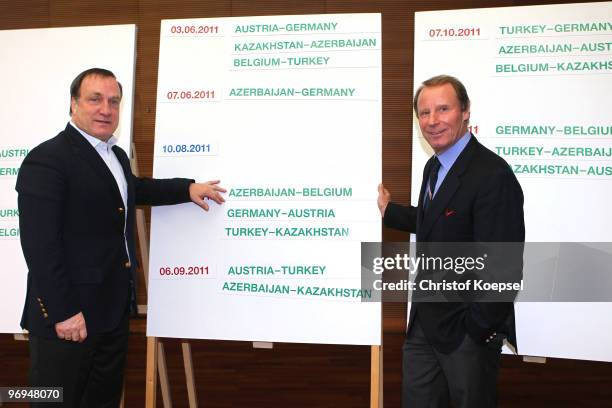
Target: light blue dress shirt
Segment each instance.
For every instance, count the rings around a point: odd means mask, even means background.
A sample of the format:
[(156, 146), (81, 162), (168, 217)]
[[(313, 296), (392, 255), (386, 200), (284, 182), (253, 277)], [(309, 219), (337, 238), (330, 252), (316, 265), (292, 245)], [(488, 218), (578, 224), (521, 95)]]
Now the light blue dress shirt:
[(434, 197), (449, 171), (463, 150), (464, 150), (471, 138), (471, 133), (468, 131), (454, 144), (446, 150), (440, 154), (436, 155), (441, 165), (438, 172), (438, 176), (435, 188), (433, 195)]

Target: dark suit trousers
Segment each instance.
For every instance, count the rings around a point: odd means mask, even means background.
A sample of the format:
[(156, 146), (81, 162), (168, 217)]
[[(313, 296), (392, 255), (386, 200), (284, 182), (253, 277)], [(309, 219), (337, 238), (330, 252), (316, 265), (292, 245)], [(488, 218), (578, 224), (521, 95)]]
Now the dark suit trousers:
[(501, 349), (503, 338), (496, 338), (485, 346), (475, 343), (467, 333), (457, 349), (448, 354), (437, 351), (427, 340), (420, 324), (417, 314), (406, 336), (403, 352), (402, 408), (448, 408), (451, 402), (454, 408), (489, 408), (497, 406), (497, 379), (499, 370)]
[[(52, 406), (60, 406), (68, 408), (77, 408), (118, 407), (122, 391), (124, 370), (127, 351), (129, 331), (129, 321), (127, 312), (119, 327), (110, 333), (88, 336), (82, 344), (57, 338), (51, 339), (30, 335), (30, 386), (50, 386), (63, 387), (63, 404), (52, 404)], [(31, 404), (32, 407), (46, 407), (48, 404)]]

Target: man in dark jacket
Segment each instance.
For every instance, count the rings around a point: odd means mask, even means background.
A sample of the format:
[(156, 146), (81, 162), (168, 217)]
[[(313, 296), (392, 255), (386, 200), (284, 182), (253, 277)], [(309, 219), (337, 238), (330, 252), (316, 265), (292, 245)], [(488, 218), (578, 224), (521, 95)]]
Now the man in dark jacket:
[[(522, 189), (508, 164), (501, 158), (480, 144), (468, 130), (470, 103), (465, 86), (454, 77), (443, 75), (426, 80), (415, 94), (414, 107), (423, 136), (435, 153), (425, 165), (418, 206), (404, 206), (392, 202), (388, 191), (380, 184), (378, 203), (385, 225), (391, 227), (415, 233), (417, 243), (445, 242), (516, 243), (520, 244), (506, 244), (514, 255), (510, 261), (514, 280), (521, 277), (522, 249), (525, 234)], [(515, 345), (514, 311), (512, 302), (413, 302), (403, 352), (403, 408), (448, 407), (450, 402), (457, 408), (496, 407), (496, 386), (502, 342), (505, 337)]]
[(130, 310), (135, 310), (134, 274), (136, 259), (134, 235), (136, 205), (167, 205), (192, 201), (208, 211), (207, 198), (220, 204), (224, 201), (218, 181), (198, 183), (188, 179), (155, 179), (134, 177), (127, 155), (117, 144), (113, 133), (118, 127), (122, 88), (112, 72), (96, 67), (80, 73), (71, 84), (70, 121), (58, 135), (34, 148), (22, 162), (17, 183), (22, 248), (28, 268), (27, 291), (21, 325), (30, 332), (30, 381), (32, 386), (63, 387), (64, 407), (116, 407), (120, 399), (128, 340), (128, 318)]

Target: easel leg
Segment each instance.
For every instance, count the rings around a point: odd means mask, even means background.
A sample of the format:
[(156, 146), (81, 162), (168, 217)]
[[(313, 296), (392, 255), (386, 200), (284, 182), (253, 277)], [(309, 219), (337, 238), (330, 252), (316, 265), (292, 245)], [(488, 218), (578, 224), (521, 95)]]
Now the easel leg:
[(382, 350), (382, 346), (373, 345), (371, 348), (371, 375), (370, 408), (383, 408), (383, 369)]
[(197, 400), (195, 384), (194, 376), (190, 343), (186, 340), (183, 340), (181, 345), (182, 345), (183, 358), (186, 378), (188, 395), (189, 405), (190, 408), (197, 408)]
[(158, 370), (160, 382), (160, 386), (162, 395), (162, 399), (164, 408), (172, 408), (172, 402), (170, 392), (170, 388), (165, 356), (165, 351), (164, 346), (162, 342), (158, 340), (158, 359), (157, 357), (158, 365)]
[(125, 406), (125, 379), (124, 381), (122, 391), (119, 408), (124, 408)]
[(155, 408), (156, 404), (157, 375), (158, 338), (154, 337), (147, 337), (147, 353), (146, 376), (146, 393), (145, 408)]

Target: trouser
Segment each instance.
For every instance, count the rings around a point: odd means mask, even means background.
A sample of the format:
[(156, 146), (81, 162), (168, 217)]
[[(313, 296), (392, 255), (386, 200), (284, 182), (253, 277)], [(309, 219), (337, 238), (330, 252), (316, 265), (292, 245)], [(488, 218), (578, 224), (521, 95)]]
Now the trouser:
[(448, 408), (451, 402), (454, 408), (489, 408), (497, 406), (497, 382), (503, 337), (497, 337), (485, 345), (476, 344), (467, 333), (457, 349), (447, 354), (437, 351), (427, 340), (416, 315), (406, 336), (403, 350), (402, 408)]
[[(30, 368), (29, 377), (31, 386), (44, 387), (63, 387), (63, 404), (50, 404), (57, 407), (75, 408), (113, 408), (119, 406), (123, 386), (124, 370), (128, 344), (129, 328), (129, 320), (127, 313), (118, 328), (109, 333), (93, 335), (89, 335), (83, 343), (78, 343), (57, 338), (49, 339), (31, 335), (29, 343), (30, 355)], [(50, 403), (32, 403), (30, 407), (47, 407)]]

